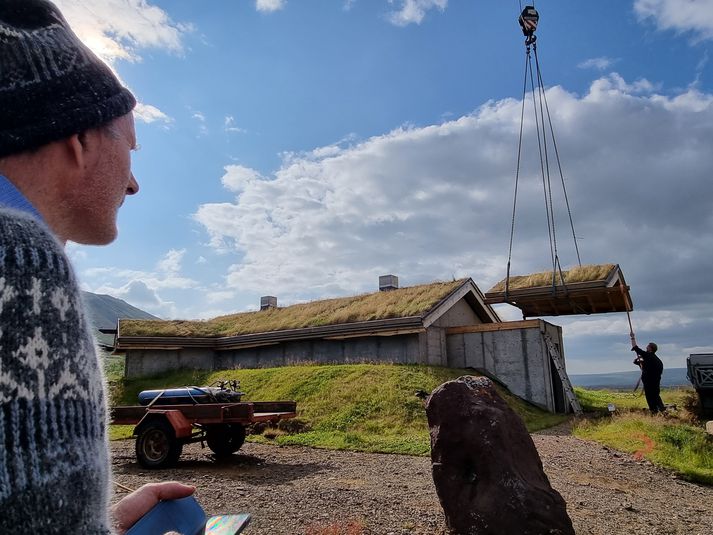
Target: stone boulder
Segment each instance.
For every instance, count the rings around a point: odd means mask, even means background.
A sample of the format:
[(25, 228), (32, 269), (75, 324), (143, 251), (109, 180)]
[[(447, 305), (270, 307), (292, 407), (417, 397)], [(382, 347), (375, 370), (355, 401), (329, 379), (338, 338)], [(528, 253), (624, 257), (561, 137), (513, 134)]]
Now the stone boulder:
[(442, 384), (425, 401), (431, 440), (432, 473), (436, 489), (449, 528), (458, 535), (484, 534), (501, 535), (574, 534), (572, 523), (566, 511), (566, 504), (560, 494), (551, 487), (534, 444), (522, 420), (506, 403), (498, 393), (490, 380), (482, 377), (465, 376)]

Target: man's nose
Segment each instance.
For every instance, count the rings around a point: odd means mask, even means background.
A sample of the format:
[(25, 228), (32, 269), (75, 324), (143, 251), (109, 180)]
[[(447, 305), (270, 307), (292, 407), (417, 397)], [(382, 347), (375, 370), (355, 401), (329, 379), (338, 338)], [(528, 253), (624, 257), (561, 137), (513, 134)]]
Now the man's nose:
[(127, 195), (133, 195), (139, 192), (139, 186), (137, 181), (133, 173), (131, 173), (131, 177), (126, 191)]

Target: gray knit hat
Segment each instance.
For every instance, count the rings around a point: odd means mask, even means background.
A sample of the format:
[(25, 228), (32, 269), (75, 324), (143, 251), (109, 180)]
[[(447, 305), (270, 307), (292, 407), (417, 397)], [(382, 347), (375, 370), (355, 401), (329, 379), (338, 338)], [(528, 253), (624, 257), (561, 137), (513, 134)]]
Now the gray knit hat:
[(47, 0), (0, 0), (0, 157), (23, 152), (104, 124), (131, 111), (137, 102), (129, 90), (122, 86), (111, 70), (86, 47), (71, 30), (57, 7)]

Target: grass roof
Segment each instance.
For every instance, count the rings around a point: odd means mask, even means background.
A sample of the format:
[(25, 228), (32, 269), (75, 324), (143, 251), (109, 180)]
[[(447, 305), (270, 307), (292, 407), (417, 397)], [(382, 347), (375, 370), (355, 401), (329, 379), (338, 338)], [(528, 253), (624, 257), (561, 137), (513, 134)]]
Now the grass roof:
[(218, 337), (286, 330), (403, 317), (424, 315), (457, 288), (464, 283), (466, 279), (449, 282), (440, 282), (342, 298), (329, 299), (297, 304), (282, 308), (220, 316), (210, 320), (198, 321), (121, 320), (120, 332), (121, 336), (141, 336)]
[[(564, 280), (566, 284), (582, 282), (591, 282), (605, 280), (611, 271), (615, 266), (615, 264), (602, 264), (598, 265), (588, 265), (578, 266), (563, 272)], [(547, 287), (552, 286), (552, 271), (548, 271), (528, 275), (516, 276), (511, 276), (509, 280), (509, 290), (515, 290), (528, 288)], [(503, 279), (486, 293), (504, 292), (506, 287), (506, 279)], [(557, 285), (561, 285), (561, 280), (558, 272), (555, 281)]]

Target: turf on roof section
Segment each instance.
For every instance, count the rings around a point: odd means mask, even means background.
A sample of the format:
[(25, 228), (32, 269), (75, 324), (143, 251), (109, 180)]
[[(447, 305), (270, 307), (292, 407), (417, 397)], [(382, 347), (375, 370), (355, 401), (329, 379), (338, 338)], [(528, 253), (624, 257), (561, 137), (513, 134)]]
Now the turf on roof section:
[(247, 312), (223, 316), (203, 321), (193, 321), (175, 320), (167, 321), (145, 320), (120, 320), (120, 336), (191, 337), (220, 337), (342, 324), (374, 320), (425, 315), (439, 303), (469, 279), (461, 279), (455, 281), (434, 283), (341, 298), (321, 300), (254, 312)]
[(556, 273), (554, 287), (552, 271), (529, 275), (510, 277), (508, 291), (504, 279), (485, 294), (487, 304), (508, 303), (521, 309), (525, 317), (589, 314), (613, 312), (622, 312), (633, 309), (633, 304), (620, 267), (615, 264), (577, 266), (561, 274)]

